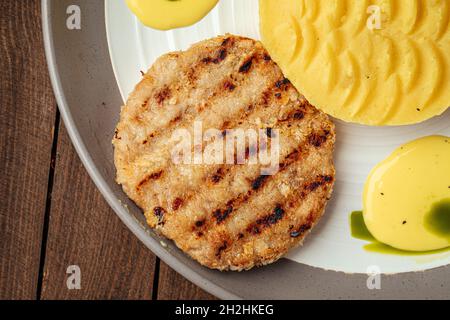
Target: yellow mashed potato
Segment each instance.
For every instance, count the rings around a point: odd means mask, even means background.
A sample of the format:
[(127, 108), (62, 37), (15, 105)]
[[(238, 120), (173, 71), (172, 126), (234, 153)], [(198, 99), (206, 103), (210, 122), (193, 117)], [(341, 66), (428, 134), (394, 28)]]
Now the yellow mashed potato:
[(263, 42), (274, 59), (297, 88), (312, 103), (330, 115), (346, 121), (372, 125), (401, 125), (417, 123), (443, 113), (450, 104), (450, 0), (299, 0), (260, 0), (261, 31)]

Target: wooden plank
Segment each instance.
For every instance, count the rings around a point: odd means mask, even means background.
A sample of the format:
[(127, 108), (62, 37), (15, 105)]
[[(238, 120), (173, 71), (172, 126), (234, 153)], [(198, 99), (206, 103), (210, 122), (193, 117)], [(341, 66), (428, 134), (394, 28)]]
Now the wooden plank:
[(46, 203), (47, 188), (56, 108), (47, 72), (42, 42), (40, 12), (40, 1), (32, 1), (26, 0), (16, 1), (0, 0), (0, 109), (0, 194), (2, 198), (0, 202), (0, 299), (32, 299), (36, 298), (41, 246), (42, 232)]
[[(155, 257), (125, 226), (110, 208), (94, 185), (81, 163), (74, 149), (64, 128), (62, 128), (59, 136), (55, 176), (53, 187), (52, 200), (42, 293), (42, 299), (151, 299), (155, 264)], [(69, 265), (78, 265), (81, 270), (81, 290), (69, 290), (66, 284), (68, 276), (66, 272)]]
[(201, 289), (193, 284), (177, 273), (164, 263), (161, 261), (160, 270), (158, 288), (158, 300), (216, 300), (216, 298)]

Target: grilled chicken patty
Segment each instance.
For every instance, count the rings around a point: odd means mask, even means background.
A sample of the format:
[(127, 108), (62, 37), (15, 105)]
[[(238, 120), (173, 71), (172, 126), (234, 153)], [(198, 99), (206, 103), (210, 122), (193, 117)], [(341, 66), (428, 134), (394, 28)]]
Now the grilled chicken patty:
[[(309, 104), (295, 89), (272, 60), (260, 42), (236, 36), (227, 35), (198, 43), (185, 52), (170, 53), (159, 58), (137, 86), (122, 110), (114, 139), (117, 181), (132, 200), (143, 209), (149, 225), (163, 235), (204, 266), (221, 270), (244, 270), (276, 261), (291, 248), (301, 243), (323, 214), (327, 201), (331, 195), (335, 174), (332, 157), (335, 139), (335, 127), (326, 115)], [(262, 164), (215, 164), (211, 165), (175, 164), (171, 153), (175, 143), (172, 137), (176, 130), (182, 128), (193, 133), (194, 121), (202, 121), (203, 131), (213, 127), (226, 135), (231, 128), (266, 130), (269, 140), (273, 138), (273, 132), (277, 132), (280, 146), (278, 173), (266, 176), (261, 174)], [(253, 148), (248, 145), (246, 153)]]

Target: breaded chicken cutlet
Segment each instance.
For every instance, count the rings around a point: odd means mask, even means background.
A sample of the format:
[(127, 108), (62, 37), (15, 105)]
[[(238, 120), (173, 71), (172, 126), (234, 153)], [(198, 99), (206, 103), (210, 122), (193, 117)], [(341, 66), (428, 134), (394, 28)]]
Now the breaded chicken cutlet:
[[(276, 261), (290, 249), (302, 243), (305, 237), (320, 219), (331, 195), (335, 176), (333, 157), (335, 129), (328, 116), (309, 104), (288, 81), (260, 43), (251, 39), (227, 35), (198, 43), (186, 51), (167, 54), (158, 59), (137, 86), (122, 110), (114, 139), (117, 180), (125, 192), (144, 212), (149, 225), (162, 235), (174, 241), (177, 246), (204, 266), (221, 270), (246, 270)], [(204, 131), (215, 127), (226, 135), (227, 130), (236, 128), (266, 130), (270, 141), (272, 132), (276, 132), (279, 143), (279, 170), (273, 175), (261, 175), (262, 164), (251, 165), (219, 164), (175, 164), (171, 153), (174, 147), (173, 133), (182, 127), (192, 133), (195, 121), (201, 121)]]

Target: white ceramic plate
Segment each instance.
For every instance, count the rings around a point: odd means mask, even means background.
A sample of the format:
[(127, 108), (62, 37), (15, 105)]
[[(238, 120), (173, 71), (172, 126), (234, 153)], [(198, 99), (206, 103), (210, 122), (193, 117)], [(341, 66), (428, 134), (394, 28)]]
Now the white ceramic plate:
[[(335, 159), (337, 172), (337, 181), (332, 201), (329, 203), (325, 217), (309, 237), (304, 246), (291, 252), (288, 258), (297, 262), (324, 269), (352, 273), (366, 273), (369, 266), (378, 266), (383, 273), (396, 273), (425, 270), (450, 264), (450, 252), (424, 256), (401, 256), (370, 253), (363, 249), (365, 242), (351, 238), (349, 224), (349, 214), (353, 211), (362, 209), (361, 199), (364, 182), (371, 169), (379, 162), (385, 158), (397, 147), (416, 138), (435, 134), (450, 135), (450, 111), (441, 116), (415, 126), (377, 128), (350, 124), (336, 120), (337, 128), (337, 142)], [(203, 20), (192, 27), (163, 32), (143, 27), (126, 7), (124, 0), (106, 0), (106, 26), (111, 58), (118, 85), (124, 100), (141, 78), (140, 70), (146, 71), (159, 56), (171, 51), (184, 50), (196, 42), (219, 35), (227, 33), (237, 34), (259, 39), (259, 31), (258, 0), (221, 0), (216, 8)]]

